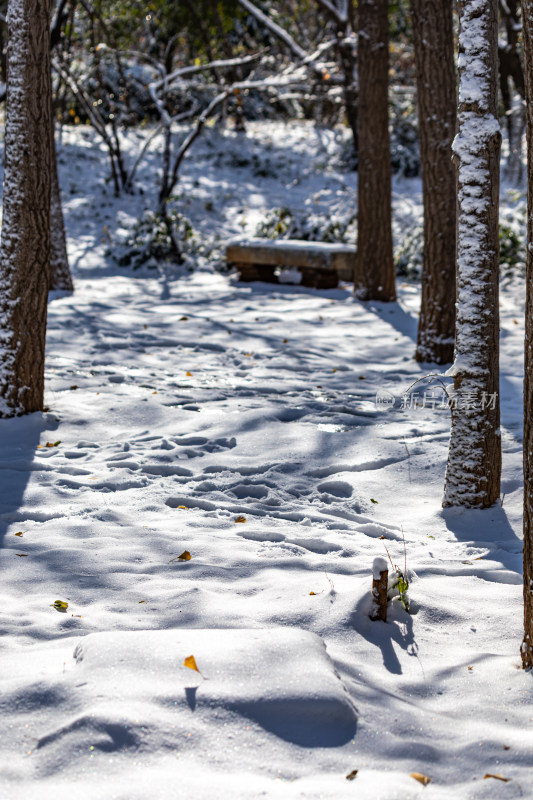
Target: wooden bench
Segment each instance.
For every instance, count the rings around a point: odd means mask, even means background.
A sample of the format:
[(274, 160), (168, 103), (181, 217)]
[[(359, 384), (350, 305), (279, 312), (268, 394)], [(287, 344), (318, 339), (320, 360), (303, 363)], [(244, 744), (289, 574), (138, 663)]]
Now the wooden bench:
[(234, 240), (228, 243), (226, 249), (227, 261), (234, 264), (239, 272), (241, 281), (262, 281), (274, 283), (287, 282), (283, 280), (283, 268), (297, 269), (301, 276), (301, 285), (317, 288), (335, 288), (340, 280), (353, 281), (356, 255), (355, 247), (339, 243), (312, 242), (288, 239), (284, 240), (250, 239), (248, 240)]

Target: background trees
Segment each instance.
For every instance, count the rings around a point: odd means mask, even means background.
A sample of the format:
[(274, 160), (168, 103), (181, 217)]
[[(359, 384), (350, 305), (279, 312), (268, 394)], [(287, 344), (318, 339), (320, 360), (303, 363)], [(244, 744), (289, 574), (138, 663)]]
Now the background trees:
[(358, 214), (357, 262), (354, 284), (356, 295), (361, 299), (391, 301), (396, 297), (391, 224), (391, 177), (388, 102), (388, 0), (361, 0), (358, 6), (359, 25), (358, 34), (359, 105)]
[(523, 668), (533, 668), (533, 253), (532, 249), (533, 237), (533, 0), (522, 0), (522, 12), (523, 36), (526, 66), (525, 76), (526, 91), (528, 182), (527, 249), (525, 337), (524, 394), (524, 434), (523, 438), (524, 488), (523, 529), (524, 539), (523, 564), (524, 626), (524, 635), (521, 651)]
[(411, 0), (413, 34), (417, 84), (417, 96), (424, 210), (424, 238), (421, 309), (419, 321), (416, 355), (417, 360), (444, 364), (453, 360), (455, 330), (456, 191), (456, 176), (451, 157), (451, 150), (456, 124), (456, 88), (453, 31), (453, 4), (451, 0), (442, 0), (429, 4), (421, 0)]

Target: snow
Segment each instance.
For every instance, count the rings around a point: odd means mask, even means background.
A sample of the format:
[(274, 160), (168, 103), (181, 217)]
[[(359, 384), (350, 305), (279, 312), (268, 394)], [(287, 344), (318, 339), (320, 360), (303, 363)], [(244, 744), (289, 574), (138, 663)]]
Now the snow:
[[(2, 487), (0, 502), (2, 639), (0, 796), (14, 800), (225, 798), (500, 798), (527, 796), (533, 755), (531, 675), (520, 670), (522, 611), (521, 542), (521, 417), (523, 280), (508, 280), (501, 295), (503, 503), (485, 511), (441, 508), (450, 419), (446, 406), (401, 405), (403, 395), (425, 372), (413, 358), (420, 285), (400, 282), (398, 303), (359, 303), (348, 286), (326, 291), (291, 285), (245, 284), (213, 271), (206, 255), (195, 273), (122, 270), (105, 257), (104, 224), (112, 238), (119, 223), (143, 210), (147, 195), (113, 199), (105, 182), (107, 166), (87, 130), (65, 128), (59, 161), (76, 294), (56, 293), (49, 306), (46, 412), (0, 422)], [(336, 138), (306, 125), (256, 124), (246, 137), (207, 131), (186, 161), (181, 188), (185, 211), (209, 242), (250, 234), (269, 208), (319, 196), (313, 209), (354, 201), (354, 176), (335, 169)], [(369, 620), (373, 559), (387, 557), (404, 568), (404, 529), (412, 615), (395, 602), (385, 623)], [(255, 178), (252, 165), (232, 167), (230, 153), (262, 147), (269, 137), (280, 169), (271, 177)], [(396, 226), (420, 216), (420, 183), (401, 179), (394, 186)], [(138, 174), (149, 193), (156, 162), (152, 152)], [(427, 788), (409, 776), (414, 771), (432, 778)], [(183, 666), (192, 654), (200, 672)], [(375, 403), (378, 391), (396, 402)], [(64, 612), (52, 607), (57, 599), (69, 604)], [(502, 773), (508, 784), (484, 775)], [(206, 213), (204, 191), (215, 208)]]

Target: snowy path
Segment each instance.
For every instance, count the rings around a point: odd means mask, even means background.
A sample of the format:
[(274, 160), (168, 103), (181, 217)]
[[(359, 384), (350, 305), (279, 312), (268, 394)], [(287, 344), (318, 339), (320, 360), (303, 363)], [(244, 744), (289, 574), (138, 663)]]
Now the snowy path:
[[(502, 297), (502, 380), (505, 502), (480, 513), (440, 509), (450, 423), (446, 408), (401, 408), (401, 396), (425, 371), (412, 360), (418, 298), (416, 285), (402, 284), (400, 303), (387, 306), (355, 303), (347, 289), (320, 292), (291, 286), (244, 285), (206, 270), (168, 282), (104, 269), (98, 247), (82, 258), (83, 240), (75, 240), (81, 266), (74, 296), (55, 299), (49, 307), (46, 414), (0, 422), (2, 494), (0, 503), (2, 639), (0, 798), (10, 800), (205, 798), (510, 798), (531, 796), (533, 702), (530, 676), (518, 669), (521, 632), (521, 286), (510, 285)], [(367, 615), (373, 558), (389, 549), (392, 559), (403, 566), (402, 526), (405, 533), (413, 615), (395, 607), (387, 624), (370, 621)], [(377, 392), (395, 395), (395, 407), (375, 405)], [(409, 775), (416, 770), (433, 779), (425, 789)], [(194, 653), (202, 676), (182, 665)], [(70, 604), (64, 614), (51, 607), (57, 598)], [(192, 560), (175, 560), (186, 549)], [(501, 773), (509, 782), (483, 776)]]

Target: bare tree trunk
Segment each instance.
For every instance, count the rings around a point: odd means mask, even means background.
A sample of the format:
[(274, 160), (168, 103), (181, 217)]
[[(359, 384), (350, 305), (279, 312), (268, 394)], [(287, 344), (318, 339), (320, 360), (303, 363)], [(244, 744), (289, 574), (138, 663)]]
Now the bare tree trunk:
[(533, 668), (533, 253), (532, 249), (533, 243), (533, 0), (522, 0), (522, 24), (525, 61), (528, 169), (528, 196), (526, 278), (526, 310), (524, 392), (524, 433), (523, 437), (524, 479), (524, 508), (523, 523), (524, 527), (523, 572), (524, 618), (524, 637), (521, 650), (523, 668)]
[(50, 289), (72, 291), (74, 287), (72, 282), (66, 245), (66, 238), (57, 165), (54, 125), (54, 120), (52, 110), (50, 115), (51, 129), (51, 150), (50, 154), (51, 176), (50, 237)]
[(498, 295), (499, 241), (498, 235), (500, 132), (497, 114), (497, 0), (460, 0), (458, 135), (453, 145), (458, 164), (457, 314), (455, 360), (449, 374), (454, 376), (451, 435), (443, 505), (448, 506), (487, 507), (495, 502), (500, 493), (501, 455), (499, 396), (499, 328)]
[(5, 168), (0, 263), (0, 416), (13, 416), (42, 409), (44, 389), (44, 363), (48, 291), (50, 278), (50, 70), (50, 0), (8, 0), (8, 82), (6, 106), (5, 149)]
[(411, 0), (413, 34), (415, 53), (424, 210), (424, 257), (422, 277), (422, 297), (415, 360), (443, 364), (453, 361), (455, 329), (456, 186), (455, 170), (452, 160), (452, 144), (455, 133), (457, 107), (452, 12), (453, 0), (435, 0), (430, 4), (422, 0)]
[(359, 117), (358, 141), (359, 151), (358, 174), (358, 254), (354, 285), (355, 293), (360, 299), (391, 301), (396, 298), (392, 243), (391, 218), (391, 176), (388, 114), (388, 0), (359, 0), (359, 11), (358, 52), (359, 56)]

